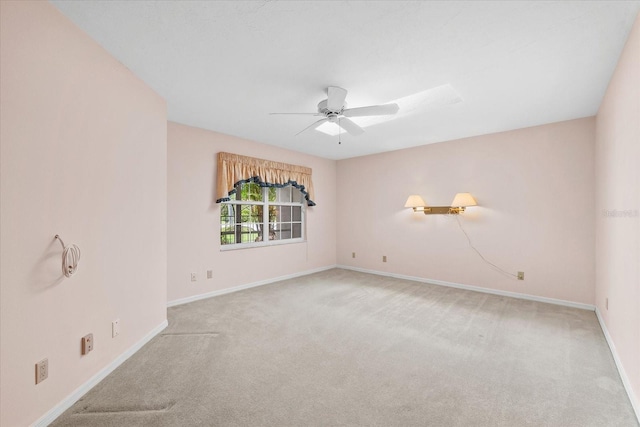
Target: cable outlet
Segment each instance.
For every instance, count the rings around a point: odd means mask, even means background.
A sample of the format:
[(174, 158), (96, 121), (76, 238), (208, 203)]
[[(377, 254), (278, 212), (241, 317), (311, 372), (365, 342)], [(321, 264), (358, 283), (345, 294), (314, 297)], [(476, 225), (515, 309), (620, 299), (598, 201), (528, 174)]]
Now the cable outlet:
[(94, 343), (93, 334), (91, 333), (86, 335), (81, 339), (82, 345), (82, 355), (85, 355), (92, 351), (94, 347)]
[(212, 279), (213, 277), (213, 271), (211, 270), (207, 270), (207, 279)]
[(519, 271), (518, 273), (517, 271), (517, 279), (520, 280), (524, 280), (524, 272)]
[(48, 359), (46, 358), (35, 364), (35, 383), (37, 384), (43, 381), (48, 378)]
[(352, 258), (356, 258), (356, 253), (354, 252), (352, 252)]
[(120, 321), (121, 320), (117, 319), (113, 321), (112, 322), (112, 338), (113, 338), (117, 337), (120, 333)]
[(191, 281), (193, 282), (197, 281), (197, 273), (193, 272), (191, 274)]
[(383, 262), (387, 262), (387, 256), (383, 256), (382, 259)]

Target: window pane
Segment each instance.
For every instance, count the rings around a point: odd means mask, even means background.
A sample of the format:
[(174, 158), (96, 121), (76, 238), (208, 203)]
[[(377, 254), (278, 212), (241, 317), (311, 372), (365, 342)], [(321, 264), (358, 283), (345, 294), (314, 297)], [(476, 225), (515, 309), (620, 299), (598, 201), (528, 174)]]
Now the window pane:
[(269, 205), (268, 217), (270, 222), (275, 222), (278, 214), (276, 206), (271, 205), (270, 207)]
[(263, 201), (263, 191), (259, 184), (255, 183), (243, 183), (236, 186), (236, 200), (251, 201)]
[(274, 223), (278, 221), (281, 215), (280, 208), (282, 207), (278, 206), (272, 205), (269, 208), (269, 219), (270, 223)]
[(291, 186), (285, 186), (287, 187), (279, 188), (274, 188), (275, 192), (276, 190), (276, 198), (270, 201), (281, 202), (290, 202), (291, 200)]
[(263, 207), (255, 205), (237, 205), (240, 209), (241, 214), (240, 221), (244, 223), (249, 223), (262, 222), (262, 213)]
[(242, 224), (239, 231), (240, 231), (241, 239), (240, 243), (248, 243), (252, 242), (261, 241), (261, 234), (257, 225), (258, 224)]
[(221, 224), (228, 224), (233, 222), (234, 216), (234, 210), (232, 205), (222, 204), (220, 218)]
[(235, 236), (234, 227), (232, 226), (221, 226), (221, 244), (225, 245), (228, 244), (232, 244), (236, 243), (235, 240)]
[(274, 223), (271, 228), (272, 233), (270, 237), (271, 240), (282, 240), (291, 238), (291, 227), (290, 223)]
[(222, 204), (221, 209), (220, 219), (220, 223), (221, 235), (220, 233), (221, 244), (235, 244), (235, 210), (233, 205), (226, 204)]
[(275, 224), (270, 224), (270, 240), (280, 240), (281, 229), (281, 225), (277, 223), (273, 223)]
[(221, 240), (221, 244), (226, 245), (240, 243), (248, 243), (258, 241), (262, 241), (262, 206), (251, 205), (222, 204), (220, 218)]
[(299, 223), (293, 223), (292, 226), (292, 237), (295, 238), (301, 238), (302, 236), (302, 225)]
[(276, 197), (277, 189), (274, 187), (269, 187), (268, 190), (268, 200), (271, 201), (276, 201)]
[(292, 194), (291, 201), (294, 202), (299, 203), (303, 203), (304, 198), (302, 193), (296, 188), (292, 187)]
[(279, 219), (279, 220), (284, 222), (289, 221), (291, 221), (291, 206), (282, 206), (281, 209), (281, 215)]
[(295, 221), (301, 221), (302, 219), (302, 207), (298, 206), (293, 206), (292, 209), (292, 220)]

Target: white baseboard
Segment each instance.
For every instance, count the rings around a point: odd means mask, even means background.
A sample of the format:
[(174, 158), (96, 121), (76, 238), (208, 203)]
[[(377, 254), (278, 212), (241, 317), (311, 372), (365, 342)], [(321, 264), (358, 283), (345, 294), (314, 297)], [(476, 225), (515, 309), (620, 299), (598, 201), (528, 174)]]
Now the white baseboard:
[(609, 333), (605, 323), (598, 308), (596, 306), (595, 312), (601, 328), (611, 352), (623, 384), (636, 415), (636, 416), (640, 424), (640, 403), (635, 395), (625, 370), (620, 360), (614, 343)]
[(553, 304), (594, 311), (596, 306), (592, 305), (557, 299), (499, 290), (457, 283), (419, 277), (365, 269), (344, 265), (336, 265), (339, 268), (378, 275), (396, 278), (449, 287), (509, 297)]
[(217, 296), (235, 292), (276, 282), (304, 276), (311, 274), (336, 268), (336, 265), (332, 265), (283, 276), (272, 278), (224, 289), (218, 290), (170, 301), (167, 303), (167, 307), (171, 307)]
[(165, 320), (157, 326), (140, 340), (128, 349), (69, 395), (35, 422), (32, 426), (37, 427), (43, 427), (47, 426), (68, 409), (90, 390), (125, 361), (134, 354), (148, 342), (168, 326), (168, 321)]

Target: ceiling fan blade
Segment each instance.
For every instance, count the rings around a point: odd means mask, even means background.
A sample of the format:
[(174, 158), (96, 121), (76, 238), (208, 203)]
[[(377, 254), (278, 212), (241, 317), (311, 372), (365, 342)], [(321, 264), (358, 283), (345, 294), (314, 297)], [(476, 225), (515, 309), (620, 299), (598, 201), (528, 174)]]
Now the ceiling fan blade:
[(379, 115), (392, 115), (397, 113), (399, 109), (398, 104), (393, 103), (381, 105), (362, 107), (347, 109), (343, 111), (343, 115), (346, 117), (378, 116)]
[(362, 128), (352, 121), (350, 119), (342, 117), (338, 119), (337, 124), (351, 135), (356, 136), (360, 135), (365, 132)]
[(275, 112), (271, 112), (273, 113), (269, 113), (269, 115), (308, 115), (319, 116), (323, 114), (318, 113), (287, 113)]
[(327, 104), (327, 110), (332, 111), (338, 112), (342, 110), (345, 103), (345, 99), (347, 94), (347, 90), (339, 87), (334, 87), (330, 86), (327, 90), (328, 97)]
[(313, 128), (314, 129), (321, 125), (323, 123), (329, 120), (327, 118), (323, 118), (313, 123), (299, 132), (294, 136), (296, 136), (308, 130)]

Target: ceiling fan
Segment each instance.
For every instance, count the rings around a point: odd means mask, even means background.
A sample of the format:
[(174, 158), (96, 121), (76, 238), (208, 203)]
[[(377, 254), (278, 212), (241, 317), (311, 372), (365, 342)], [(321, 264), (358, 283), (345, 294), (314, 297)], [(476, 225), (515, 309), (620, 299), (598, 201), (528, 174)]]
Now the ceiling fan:
[(376, 116), (383, 115), (392, 115), (397, 113), (399, 109), (398, 105), (394, 103), (380, 105), (352, 108), (347, 108), (346, 100), (347, 90), (339, 87), (329, 86), (327, 89), (327, 99), (321, 101), (318, 105), (318, 109), (317, 113), (269, 113), (272, 114), (285, 114), (304, 115), (323, 116), (323, 118), (313, 123), (296, 134), (297, 135), (311, 129), (315, 129), (326, 122), (335, 123), (341, 128), (351, 135), (356, 136), (361, 134), (365, 131), (348, 117)]

